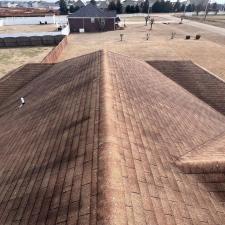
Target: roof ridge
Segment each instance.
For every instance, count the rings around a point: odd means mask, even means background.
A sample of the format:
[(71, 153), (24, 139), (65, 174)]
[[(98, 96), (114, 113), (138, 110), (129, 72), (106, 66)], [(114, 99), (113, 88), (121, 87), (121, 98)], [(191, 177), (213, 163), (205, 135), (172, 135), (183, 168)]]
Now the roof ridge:
[(120, 220), (120, 224), (124, 224), (126, 220), (126, 213), (124, 197), (124, 193), (122, 177), (121, 164), (120, 166), (121, 156), (119, 150), (118, 143), (118, 139), (116, 135), (116, 131), (115, 120), (116, 122), (115, 113), (113, 107), (113, 89), (108, 62), (108, 56), (105, 50), (101, 50), (102, 58), (102, 73), (100, 76), (100, 103), (101, 105), (100, 110), (99, 149), (99, 161), (98, 184), (98, 208), (97, 212), (98, 220), (103, 222), (100, 224), (117, 224)]

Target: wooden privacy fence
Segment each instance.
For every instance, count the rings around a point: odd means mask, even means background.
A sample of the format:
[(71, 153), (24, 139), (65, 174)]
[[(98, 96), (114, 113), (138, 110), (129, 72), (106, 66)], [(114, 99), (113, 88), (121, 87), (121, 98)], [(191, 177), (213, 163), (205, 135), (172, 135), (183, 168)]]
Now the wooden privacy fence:
[(67, 37), (66, 35), (61, 42), (49, 52), (49, 54), (43, 59), (41, 63), (56, 63), (57, 61), (57, 60), (62, 52), (66, 46), (68, 42)]
[(64, 36), (65, 35), (46, 35), (42, 36), (28, 36), (10, 37), (1, 37), (0, 40), (0, 48), (12, 47), (16, 47), (33, 46), (53, 46), (57, 45), (63, 40)]

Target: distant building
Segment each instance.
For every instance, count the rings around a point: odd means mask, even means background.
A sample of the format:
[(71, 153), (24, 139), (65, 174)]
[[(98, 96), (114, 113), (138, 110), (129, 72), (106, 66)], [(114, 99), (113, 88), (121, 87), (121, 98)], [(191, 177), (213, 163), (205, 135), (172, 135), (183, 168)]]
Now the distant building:
[(0, 7), (11, 8), (16, 8), (18, 5), (18, 3), (10, 1), (0, 1)]
[(59, 5), (58, 3), (42, 1), (10, 1), (0, 1), (0, 7), (11, 8), (29, 8), (42, 9), (57, 10), (59, 9)]
[(31, 8), (32, 7), (32, 3), (30, 2), (18, 2), (17, 7), (24, 8)]
[(51, 2), (39, 1), (35, 1), (33, 2), (32, 3), (32, 8), (37, 8), (41, 9), (41, 8), (45, 9), (58, 10), (59, 8), (59, 4), (57, 3)]
[(69, 15), (68, 18), (69, 23), (71, 32), (80, 32), (80, 29), (84, 29), (84, 32), (91, 32), (106, 31), (115, 30), (116, 11), (109, 11), (100, 9), (96, 6), (92, 4), (89, 4), (84, 7), (80, 8), (79, 10), (74, 13)]
[(8, 2), (2, 1), (0, 1), (0, 7), (4, 8), (2, 7), (8, 7)]
[(36, 2), (31, 2), (32, 8), (39, 8), (39, 2), (38, 2), (34, 1)]

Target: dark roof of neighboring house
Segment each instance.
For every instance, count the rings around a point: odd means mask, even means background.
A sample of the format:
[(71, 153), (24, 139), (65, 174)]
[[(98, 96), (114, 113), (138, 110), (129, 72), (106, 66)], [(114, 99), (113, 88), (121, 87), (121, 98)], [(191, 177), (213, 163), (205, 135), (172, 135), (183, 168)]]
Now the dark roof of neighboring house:
[[(122, 225), (132, 224), (141, 225), (216, 225), (225, 225), (225, 179), (224, 170), (219, 171), (211, 170), (204, 171), (205, 164), (199, 174), (184, 174), (190, 169), (190, 158), (196, 164), (197, 160), (210, 161), (210, 153), (214, 154), (212, 144), (216, 143), (215, 148), (219, 148), (220, 157), (225, 158), (220, 139), (225, 131), (225, 117), (170, 79), (146, 63), (129, 57), (109, 52), (100, 51), (55, 64), (47, 65), (44, 69), (39, 66), (27, 66), (23, 73), (17, 70), (0, 80), (0, 87), (14, 90), (4, 95), (5, 101), (0, 102), (0, 224), (13, 224), (34, 225), (38, 224), (59, 225), (107, 224)], [(25, 106), (18, 108), (20, 96), (25, 98)], [(0, 91), (0, 98), (5, 93)]]
[(212, 74), (196, 65), (190, 61), (173, 61), (157, 60), (148, 62), (149, 64), (157, 69), (165, 75), (176, 82), (190, 92), (214, 108), (218, 111), (225, 115), (225, 82)]
[(90, 4), (87, 5), (81, 8), (74, 13), (68, 15), (69, 19), (71, 17), (105, 17), (103, 18), (110, 17), (116, 17), (116, 11), (103, 10), (98, 8), (94, 5), (90, 3)]
[(74, 6), (83, 7), (85, 6), (85, 3), (81, 0), (79, 0), (75, 2), (72, 2)]

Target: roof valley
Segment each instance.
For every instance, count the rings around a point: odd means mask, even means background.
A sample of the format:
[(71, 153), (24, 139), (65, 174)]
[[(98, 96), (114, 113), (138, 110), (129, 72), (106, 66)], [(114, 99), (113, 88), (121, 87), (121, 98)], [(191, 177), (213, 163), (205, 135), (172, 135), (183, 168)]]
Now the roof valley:
[(113, 108), (113, 90), (112, 79), (110, 76), (110, 72), (108, 64), (107, 53), (104, 51), (101, 52), (102, 56), (101, 58), (102, 62), (102, 73), (100, 77), (100, 106), (99, 140), (99, 156), (98, 187), (98, 204), (97, 221), (101, 224), (121, 224), (121, 225), (126, 223), (126, 211), (124, 202), (124, 190), (122, 178), (121, 160), (121, 156), (119, 150), (119, 146), (118, 139), (116, 136), (117, 132), (115, 122), (116, 121), (115, 112)]

